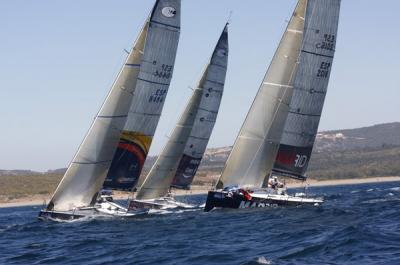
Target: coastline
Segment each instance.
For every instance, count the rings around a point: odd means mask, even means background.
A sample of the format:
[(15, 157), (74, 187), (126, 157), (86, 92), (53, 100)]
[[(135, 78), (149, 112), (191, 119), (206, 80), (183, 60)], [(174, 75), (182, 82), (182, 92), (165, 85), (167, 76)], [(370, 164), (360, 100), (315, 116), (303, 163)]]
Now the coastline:
[[(367, 178), (347, 179), (325, 180), (321, 180), (321, 181), (310, 179), (307, 181), (307, 185), (314, 187), (331, 186), (348, 185), (352, 185), (372, 183), (396, 182), (400, 182), (400, 176), (390, 176), (386, 177), (373, 177)], [(0, 202), (0, 208), (18, 207), (29, 206), (41, 206), (46, 204), (50, 199), (50, 195), (33, 195), (35, 196), (24, 197), (12, 200), (8, 202)], [(209, 187), (196, 186), (191, 190), (188, 191), (184, 190), (175, 190), (174, 194), (178, 196), (185, 195), (198, 195), (207, 194)], [(130, 193), (116, 193), (113, 197), (117, 200), (122, 200), (127, 199), (133, 195)], [(287, 186), (289, 188), (295, 188), (304, 187), (304, 183), (293, 182), (295, 183), (288, 183)]]

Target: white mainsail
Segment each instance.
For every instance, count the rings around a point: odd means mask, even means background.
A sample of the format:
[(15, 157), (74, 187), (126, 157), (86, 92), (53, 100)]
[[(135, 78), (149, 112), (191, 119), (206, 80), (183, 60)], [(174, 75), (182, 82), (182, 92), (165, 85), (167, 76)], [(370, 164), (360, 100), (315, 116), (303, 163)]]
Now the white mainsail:
[[(189, 143), (193, 148), (197, 138), (193, 139), (195, 135), (202, 134), (206, 135), (203, 139), (209, 139), (217, 114), (222, 94), (227, 67), (228, 51), (228, 29), (226, 25), (213, 53), (210, 62), (206, 67), (202, 76), (174, 130), (166, 145), (154, 164), (139, 190), (136, 196), (137, 200), (152, 199), (162, 197), (166, 195), (176, 174), (178, 166)], [(204, 140), (196, 143), (200, 143), (205, 151)], [(204, 125), (204, 123), (211, 123), (212, 125)], [(199, 156), (202, 157), (202, 152)]]
[(304, 27), (304, 19), (307, 0), (299, 0), (295, 10), (288, 25), (257, 94), (244, 122), (226, 164), (218, 183), (217, 188), (229, 186), (234, 186), (258, 188), (262, 186), (264, 178), (271, 170), (277, 153), (293, 90), (293, 80), (296, 73), (301, 46)]
[(335, 51), (340, 8), (340, 0), (309, 0), (306, 13), (305, 26), (305, 31), (300, 59), (300, 64), (298, 72), (294, 82), (294, 90), (289, 112), (282, 137), (276, 161), (274, 167), (274, 172), (300, 179), (306, 179), (305, 173), (307, 169), (316, 136), (321, 115), (326, 94)]
[(68, 168), (63, 178), (57, 188), (47, 208), (49, 210), (57, 210), (66, 211), (94, 204), (98, 193), (101, 188), (109, 169), (120, 139), (121, 133), (125, 125), (132, 102), (138, 85), (143, 62), (151, 54), (158, 54), (164, 52), (162, 39), (155, 40), (157, 33), (151, 25), (154, 15), (156, 9), (160, 9), (161, 4), (165, 5), (168, 1), (156, 1), (156, 3), (151, 16), (146, 22), (129, 55), (101, 108)]
[(171, 80), (173, 71), (180, 32), (180, 0), (158, 0), (154, 9), (149, 24), (149, 32), (146, 41), (145, 53), (142, 60), (135, 93), (129, 113), (128, 118), (119, 141), (118, 147), (113, 159), (111, 166), (103, 186), (105, 188), (128, 190), (132, 189), (137, 183), (150, 147), (160, 117)]
[(171, 186), (178, 188), (188, 188), (192, 182), (199, 166), (205, 151), (216, 121), (223, 93), (226, 74), (227, 70), (229, 49), (228, 40), (228, 28), (226, 26), (216, 46), (207, 69), (209, 70), (204, 73), (204, 82), (203, 86), (205, 90), (203, 95), (191, 133), (185, 147), (182, 157), (180, 161), (173, 181)]

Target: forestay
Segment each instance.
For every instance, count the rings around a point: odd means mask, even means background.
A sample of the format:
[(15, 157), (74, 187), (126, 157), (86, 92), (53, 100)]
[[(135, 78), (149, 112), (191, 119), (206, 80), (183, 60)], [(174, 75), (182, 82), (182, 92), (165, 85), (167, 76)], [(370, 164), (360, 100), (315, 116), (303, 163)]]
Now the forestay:
[(340, 4), (340, 0), (309, 0), (306, 13), (304, 41), (300, 57), (300, 66), (294, 84), (294, 90), (289, 112), (278, 153), (274, 167), (274, 173), (286, 175), (300, 179), (306, 179), (305, 174), (310, 160), (311, 154), (316, 136), (326, 94), (335, 50), (339, 17)]
[(261, 187), (265, 177), (271, 170), (275, 159), (288, 111), (290, 101), (293, 89), (293, 79), (297, 68), (302, 39), (302, 35), (304, 28), (304, 20), (306, 0), (299, 0), (299, 1), (293, 14), (259, 90), (243, 124), (216, 188), (231, 186), (235, 186), (256, 188)]
[(145, 51), (141, 63), (139, 76), (134, 96), (127, 121), (123, 131), (110, 169), (103, 187), (106, 188), (126, 190), (132, 189), (138, 181), (152, 141), (161, 113), (171, 80), (173, 71), (180, 32), (180, 17), (181, 5), (180, 0), (159, 0), (156, 4), (151, 16), (148, 33), (145, 46)]
[(199, 166), (205, 151), (216, 121), (223, 93), (228, 61), (228, 28), (226, 26), (218, 42), (205, 72), (202, 78), (203, 82), (201, 85), (204, 89), (203, 95), (192, 130), (179, 163), (172, 185), (174, 187), (187, 189), (191, 184)]
[[(228, 30), (226, 26), (217, 44), (210, 61), (206, 68), (183, 113), (166, 145), (154, 164), (137, 194), (136, 199), (155, 199), (166, 195), (176, 174), (178, 166), (182, 160), (184, 152), (189, 144), (189, 149), (203, 151), (195, 154), (201, 158), (203, 154), (214, 125), (220, 104), (225, 78), (227, 66), (228, 50)], [(193, 178), (195, 172), (191, 172)]]
[(125, 124), (135, 89), (147, 33), (149, 24), (147, 20), (127, 59), (102, 106), (67, 170), (63, 178), (57, 188), (47, 208), (49, 210), (70, 210), (77, 207), (88, 206), (94, 203), (106, 176), (120, 138), (121, 132)]

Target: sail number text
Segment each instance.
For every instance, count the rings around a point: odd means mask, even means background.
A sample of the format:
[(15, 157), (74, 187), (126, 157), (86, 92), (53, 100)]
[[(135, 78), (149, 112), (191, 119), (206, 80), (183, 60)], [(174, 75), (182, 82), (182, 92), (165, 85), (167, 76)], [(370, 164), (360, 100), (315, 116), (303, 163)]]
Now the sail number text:
[(161, 69), (157, 69), (153, 74), (156, 78), (157, 77), (164, 79), (170, 79), (172, 75), (172, 72), (173, 66), (171, 65), (162, 64)]
[(148, 103), (149, 102), (158, 103), (162, 103), (164, 100), (164, 98), (167, 93), (167, 89), (158, 89), (151, 95), (150, 95)]
[(335, 35), (331, 34), (324, 34), (324, 40), (321, 42), (316, 44), (316, 48), (319, 49), (334, 51), (335, 45)]
[(306, 155), (296, 155), (295, 163), (294, 166), (299, 168), (303, 168), (306, 165), (308, 158)]
[(321, 62), (321, 64), (318, 70), (317, 77), (327, 78), (328, 77), (331, 65), (331, 63), (329, 62)]

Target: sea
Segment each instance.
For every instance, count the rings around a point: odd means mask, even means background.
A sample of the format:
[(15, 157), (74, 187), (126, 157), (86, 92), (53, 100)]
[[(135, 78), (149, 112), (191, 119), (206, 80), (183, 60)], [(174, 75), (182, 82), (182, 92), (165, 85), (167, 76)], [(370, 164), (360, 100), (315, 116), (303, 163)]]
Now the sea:
[[(0, 264), (187, 264), (320, 264), (386, 264), (400, 265), (400, 182), (322, 187), (309, 188), (308, 193), (324, 196), (326, 202), (320, 206), (278, 207), (231, 210), (216, 210), (206, 213), (199, 209), (174, 212), (164, 212), (133, 219), (120, 220), (110, 219), (90, 219), (67, 222), (38, 221), (36, 217), (41, 207), (37, 206), (9, 208), (0, 208)], [(204, 204), (206, 195), (181, 197), (180, 199), (191, 203)]]

